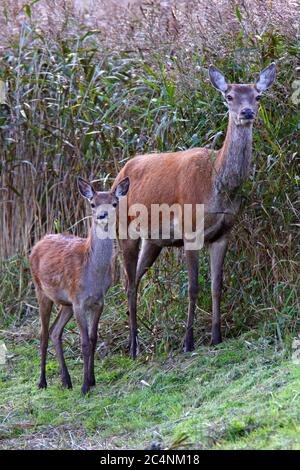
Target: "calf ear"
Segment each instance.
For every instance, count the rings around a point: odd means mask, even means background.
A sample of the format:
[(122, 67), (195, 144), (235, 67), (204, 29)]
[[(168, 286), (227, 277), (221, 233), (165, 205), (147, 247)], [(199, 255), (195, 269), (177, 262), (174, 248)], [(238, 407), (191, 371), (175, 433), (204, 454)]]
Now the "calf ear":
[(256, 88), (259, 92), (263, 92), (264, 91), (272, 85), (275, 79), (276, 73), (276, 67), (274, 62), (273, 62), (261, 72), (255, 86), (256, 86)]
[(128, 192), (130, 184), (130, 181), (128, 177), (125, 177), (116, 187), (114, 192), (116, 197), (119, 199), (120, 197), (125, 196)]
[(78, 177), (77, 180), (78, 188), (82, 196), (90, 200), (91, 199), (92, 199), (95, 193), (95, 191), (92, 185), (88, 182), (83, 179), (84, 178)]
[(228, 85), (224, 76), (217, 68), (210, 64), (209, 69), (209, 76), (211, 84), (217, 89), (221, 91), (223, 93), (225, 93), (228, 88)]

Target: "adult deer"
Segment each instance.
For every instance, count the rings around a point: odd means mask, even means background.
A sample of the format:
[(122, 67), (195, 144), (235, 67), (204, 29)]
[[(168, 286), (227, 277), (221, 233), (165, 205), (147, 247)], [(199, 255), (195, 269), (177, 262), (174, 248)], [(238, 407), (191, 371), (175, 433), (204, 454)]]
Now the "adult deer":
[[(179, 204), (182, 208), (186, 204), (204, 204), (204, 241), (209, 245), (210, 255), (212, 306), (212, 330), (211, 343), (215, 345), (222, 341), (221, 332), (220, 305), (223, 275), (223, 266), (228, 244), (229, 235), (239, 209), (240, 202), (239, 189), (247, 177), (252, 151), (252, 130), (254, 119), (257, 113), (262, 92), (271, 86), (275, 78), (275, 66), (273, 62), (261, 72), (255, 84), (229, 84), (221, 72), (212, 65), (209, 69), (209, 77), (212, 85), (222, 93), (229, 110), (229, 122), (226, 137), (221, 149), (215, 152), (206, 148), (194, 148), (183, 151), (138, 156), (127, 162), (116, 178), (113, 188), (126, 176), (130, 177), (131, 185), (128, 197), (128, 206), (138, 203), (145, 205), (151, 214), (151, 204)], [(144, 237), (141, 250), (139, 250), (140, 239), (119, 240), (124, 258), (124, 266), (127, 277), (127, 292), (129, 308), (130, 330), (130, 354), (134, 358), (137, 352), (137, 332), (136, 309), (138, 285), (145, 272), (156, 260), (164, 246), (184, 246), (184, 237), (180, 240), (151, 239)], [(185, 250), (189, 282), (189, 302), (184, 351), (190, 351), (194, 348), (193, 329), (194, 314), (198, 292), (198, 250)]]
[(111, 266), (113, 254), (113, 239), (107, 235), (108, 224), (113, 224), (116, 209), (120, 197), (126, 195), (129, 187), (129, 179), (126, 178), (118, 184), (113, 192), (96, 192), (91, 184), (79, 177), (78, 185), (81, 195), (89, 200), (92, 210), (92, 218), (93, 222), (87, 238), (81, 238), (70, 235), (55, 234), (46, 236), (35, 245), (30, 256), (30, 264), (38, 301), (41, 325), (40, 347), (41, 353), (41, 372), (39, 384), (39, 388), (46, 388), (46, 357), (48, 344), (50, 319), (53, 302), (61, 306), (60, 311), (50, 330), (50, 336), (53, 341), (60, 365), (63, 387), (72, 388), (72, 382), (64, 358), (62, 346), (62, 336), (64, 328), (74, 313), (80, 331), (83, 359), (84, 364), (82, 394), (88, 393), (89, 387), (95, 385), (94, 364), (94, 357), (96, 346), (98, 325), (104, 302), (104, 296), (111, 283)]

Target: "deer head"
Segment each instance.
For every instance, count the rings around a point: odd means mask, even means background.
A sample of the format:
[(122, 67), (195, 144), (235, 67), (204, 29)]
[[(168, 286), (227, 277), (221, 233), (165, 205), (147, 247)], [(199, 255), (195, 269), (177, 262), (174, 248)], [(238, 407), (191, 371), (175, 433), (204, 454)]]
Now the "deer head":
[(258, 110), (262, 92), (269, 88), (274, 82), (276, 72), (275, 63), (272, 63), (261, 72), (255, 84), (231, 84), (227, 83), (225, 77), (218, 69), (213, 66), (209, 66), (209, 77), (213, 86), (221, 92), (226, 101), (229, 110), (229, 114), (233, 119), (236, 125), (246, 126), (252, 124), (254, 120)]
[(100, 225), (106, 225), (111, 218), (115, 218), (115, 214), (118, 204), (120, 197), (125, 196), (129, 189), (130, 182), (128, 177), (124, 178), (116, 187), (114, 191), (101, 192), (97, 192), (94, 188), (92, 184), (86, 181), (82, 178), (78, 176), (78, 187), (80, 192), (82, 196), (88, 200), (92, 209), (92, 215), (94, 223)]

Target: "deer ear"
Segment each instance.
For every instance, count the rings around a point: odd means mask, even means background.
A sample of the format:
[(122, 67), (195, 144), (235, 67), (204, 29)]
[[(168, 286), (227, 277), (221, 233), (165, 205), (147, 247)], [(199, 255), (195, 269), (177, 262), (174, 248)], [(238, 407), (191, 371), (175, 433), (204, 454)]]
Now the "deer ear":
[(83, 179), (84, 178), (79, 177), (77, 178), (78, 188), (82, 196), (90, 200), (91, 199), (92, 199), (95, 193), (95, 191), (92, 185), (88, 182)]
[(255, 86), (256, 86), (256, 89), (260, 92), (264, 91), (272, 85), (275, 79), (276, 73), (276, 67), (274, 62), (273, 62), (266, 68), (261, 72)]
[(224, 76), (217, 68), (210, 64), (209, 69), (209, 76), (211, 84), (217, 89), (221, 91), (223, 93), (225, 93), (228, 88), (228, 85)]
[(120, 197), (125, 196), (128, 192), (130, 184), (130, 181), (128, 177), (125, 177), (116, 187), (114, 192), (116, 197), (119, 199)]

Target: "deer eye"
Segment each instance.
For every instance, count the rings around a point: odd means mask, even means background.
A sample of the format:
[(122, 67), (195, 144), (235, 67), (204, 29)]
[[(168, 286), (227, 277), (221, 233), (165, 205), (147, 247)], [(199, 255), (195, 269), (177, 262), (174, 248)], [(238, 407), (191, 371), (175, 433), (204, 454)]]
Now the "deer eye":
[(90, 202), (91, 208), (95, 208), (95, 204), (92, 202), (91, 203)]
[(261, 95), (257, 95), (259, 96), (256, 96), (255, 100), (256, 98), (256, 101), (260, 101), (261, 97)]
[(227, 97), (226, 97), (228, 101), (232, 101), (233, 100), (233, 96), (231, 95), (227, 95)]
[(114, 202), (112, 205), (114, 208), (117, 207), (117, 202)]

